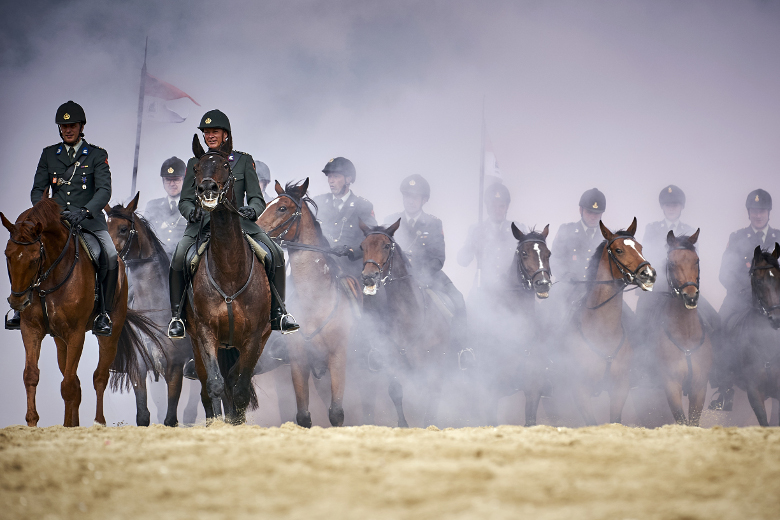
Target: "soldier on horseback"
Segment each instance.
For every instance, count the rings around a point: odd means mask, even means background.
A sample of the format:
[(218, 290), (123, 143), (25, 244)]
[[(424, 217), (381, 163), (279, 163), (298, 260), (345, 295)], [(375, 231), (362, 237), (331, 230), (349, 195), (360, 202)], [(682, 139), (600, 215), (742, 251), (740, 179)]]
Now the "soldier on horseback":
[(356, 180), (356, 169), (351, 161), (343, 157), (337, 157), (329, 160), (322, 171), (327, 177), (331, 193), (317, 196), (313, 199), (317, 206), (317, 218), (322, 224), (322, 231), (332, 247), (344, 255), (340, 259), (340, 266), (344, 272), (359, 279), (362, 266), (353, 260), (360, 258), (359, 246), (365, 237), (359, 226), (359, 220), (369, 226), (376, 226), (372, 203), (366, 199), (353, 193), (350, 187)]
[(144, 212), (144, 216), (153, 227), (158, 237), (162, 243), (168, 256), (172, 257), (176, 247), (183, 235), (187, 226), (187, 221), (179, 211), (178, 206), (181, 196), (186, 167), (182, 160), (175, 156), (166, 160), (162, 165), (160, 174), (167, 196), (149, 201)]
[(588, 274), (587, 270), (590, 259), (597, 247), (604, 239), (599, 228), (599, 222), (606, 208), (606, 197), (597, 187), (584, 192), (579, 200), (580, 221), (562, 224), (555, 237), (552, 247), (551, 266), (553, 272), (559, 280), (570, 281), (585, 281)]
[[(260, 187), (253, 159), (249, 154), (233, 150), (228, 160), (232, 174), (236, 181), (234, 189), (237, 203), (242, 205), (246, 196), (246, 205), (240, 206), (238, 210), (242, 218), (242, 230), (257, 242), (262, 244), (270, 251), (273, 260), (267, 264), (267, 276), (272, 289), (271, 321), (272, 329), (284, 332), (294, 332), (300, 327), (284, 308), (285, 286), (284, 258), (281, 249), (259, 228), (255, 222), (266, 206)], [(180, 319), (185, 289), (185, 262), (187, 251), (195, 244), (199, 234), (203, 237), (209, 233), (210, 214), (202, 209), (197, 198), (194, 169), (197, 159), (193, 157), (188, 161), (181, 197), (178, 208), (189, 223), (172, 259), (170, 273), (170, 298), (173, 317), (168, 328), (168, 335), (172, 338), (183, 338), (185, 333), (184, 322)], [(218, 110), (213, 110), (204, 114), (198, 128), (203, 132), (204, 140), (211, 151), (215, 150), (232, 137), (229, 120), (225, 114)]]
[[(681, 216), (686, 203), (685, 193), (678, 187), (674, 185), (668, 185), (662, 189), (659, 195), (659, 203), (665, 219), (647, 224), (642, 241), (644, 257), (654, 265), (664, 265), (666, 256), (667, 234), (671, 229), (676, 237), (693, 235), (695, 228), (681, 221)], [(658, 273), (656, 284), (660, 287), (664, 287), (666, 278), (664, 271), (662, 268)]]
[[(719, 277), (720, 282), (726, 288), (727, 293), (720, 310), (720, 315), (723, 325), (728, 328), (733, 320), (749, 309), (752, 304), (752, 295), (750, 279), (750, 268), (756, 246), (770, 250), (774, 249), (774, 244), (780, 240), (780, 230), (770, 227), (769, 221), (772, 204), (771, 194), (762, 189), (757, 189), (747, 194), (746, 207), (750, 225), (732, 233), (722, 259)], [(718, 342), (715, 352), (713, 386), (718, 386), (718, 393), (710, 405), (710, 409), (714, 409), (727, 411), (731, 410), (733, 397), (733, 381), (729, 375), (734, 353), (725, 342)]]
[[(111, 177), (106, 150), (83, 141), (86, 118), (83, 108), (71, 100), (57, 108), (55, 119), (62, 142), (43, 149), (37, 168), (31, 193), (31, 201), (33, 205), (39, 202), (47, 190), (51, 188), (53, 198), (62, 209), (62, 217), (73, 227), (77, 227), (96, 238), (101, 251), (92, 251), (95, 255), (99, 254), (98, 289), (98, 304), (99, 312), (94, 321), (92, 332), (98, 336), (112, 336), (112, 322), (109, 315), (113, 308), (118, 275), (117, 251), (108, 232), (103, 210), (111, 196)], [(13, 317), (6, 320), (6, 329), (20, 330), (20, 314), (15, 310)], [(87, 238), (87, 243), (91, 242), (92, 238)]]

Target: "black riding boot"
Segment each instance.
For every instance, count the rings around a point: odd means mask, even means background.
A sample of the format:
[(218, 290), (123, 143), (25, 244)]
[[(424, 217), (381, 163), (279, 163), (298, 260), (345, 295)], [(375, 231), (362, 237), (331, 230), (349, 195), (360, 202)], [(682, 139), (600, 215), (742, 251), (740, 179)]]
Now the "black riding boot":
[(293, 316), (287, 313), (284, 303), (286, 284), (286, 274), (284, 271), (284, 266), (277, 268), (282, 272), (277, 277), (275, 269), (273, 273), (268, 273), (269, 281), (271, 288), (271, 322), (272, 330), (279, 330), (284, 334), (288, 334), (297, 331), (300, 327), (296, 322)]
[(13, 310), (13, 316), (9, 319), (6, 314), (5, 325), (5, 329), (10, 330), (20, 330), (20, 312), (16, 310)]
[(180, 309), (185, 289), (185, 276), (184, 271), (178, 271), (172, 268), (169, 271), (169, 283), (170, 299), (172, 314), (172, 318), (168, 327), (168, 337), (174, 339), (180, 339), (185, 337), (185, 326), (181, 316), (183, 309)]
[(113, 269), (109, 269), (100, 285), (99, 295), (100, 299), (99, 304), (100, 312), (94, 321), (92, 331), (95, 336), (111, 336), (113, 327), (109, 314), (113, 309), (118, 277), (118, 266)]

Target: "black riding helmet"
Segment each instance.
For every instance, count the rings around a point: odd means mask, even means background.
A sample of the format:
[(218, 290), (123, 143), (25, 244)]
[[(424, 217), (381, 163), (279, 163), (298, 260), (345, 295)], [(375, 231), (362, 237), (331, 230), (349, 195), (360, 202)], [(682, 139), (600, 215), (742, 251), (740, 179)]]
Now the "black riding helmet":
[(603, 213), (606, 208), (606, 199), (604, 194), (596, 188), (594, 188), (584, 192), (579, 203), (580, 207), (594, 212)]
[[(86, 117), (83, 108), (77, 103), (71, 100), (59, 106), (56, 112), (55, 117), (55, 122), (58, 126), (64, 124), (81, 123), (82, 125), (86, 125)], [(80, 137), (84, 137), (82, 126), (82, 130), (79, 134)], [(60, 136), (62, 139), (62, 134), (60, 130)]]
[(674, 185), (669, 185), (661, 190), (659, 194), (659, 205), (672, 204), (679, 204), (683, 207), (685, 207), (686, 201), (686, 197), (683, 191), (678, 187)]
[(353, 163), (350, 160), (343, 157), (336, 157), (328, 161), (322, 171), (326, 175), (333, 173), (343, 174), (348, 179), (350, 183), (354, 183), (356, 180), (356, 170)]
[(772, 210), (772, 199), (770, 194), (766, 191), (762, 189), (756, 189), (749, 193), (746, 200), (746, 209), (763, 209)]
[(228, 117), (221, 111), (217, 109), (206, 112), (203, 116), (198, 127), (201, 132), (207, 128), (219, 128), (231, 133), (230, 123)]
[(184, 177), (186, 173), (186, 165), (182, 160), (175, 156), (166, 160), (162, 165), (160, 175), (162, 177), (175, 178)]
[(424, 199), (429, 200), (430, 196), (430, 186), (427, 180), (419, 174), (414, 174), (409, 176), (403, 180), (400, 186), (400, 190), (402, 194), (421, 195)]

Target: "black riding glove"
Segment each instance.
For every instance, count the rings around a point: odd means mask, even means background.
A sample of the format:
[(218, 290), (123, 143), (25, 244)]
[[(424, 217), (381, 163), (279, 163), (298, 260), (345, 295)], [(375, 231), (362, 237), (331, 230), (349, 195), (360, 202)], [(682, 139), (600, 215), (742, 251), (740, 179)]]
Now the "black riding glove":
[(350, 247), (346, 245), (342, 245), (332, 249), (333, 253), (338, 256), (347, 256), (351, 260), (353, 259), (351, 255), (354, 255), (354, 251)]
[(362, 255), (357, 252), (353, 249), (348, 247), (347, 252), (347, 256), (350, 261), (355, 261), (359, 259), (362, 259)]
[(187, 217), (188, 222), (193, 223), (198, 223), (202, 218), (203, 212), (202, 208), (198, 206), (191, 210), (188, 216)]
[(75, 210), (66, 210), (62, 212), (62, 216), (70, 223), (71, 227), (75, 227), (79, 225), (83, 220), (94, 218), (86, 208), (80, 208)]
[(250, 206), (243, 206), (238, 209), (239, 214), (245, 219), (253, 221), (257, 220), (257, 214), (255, 209)]

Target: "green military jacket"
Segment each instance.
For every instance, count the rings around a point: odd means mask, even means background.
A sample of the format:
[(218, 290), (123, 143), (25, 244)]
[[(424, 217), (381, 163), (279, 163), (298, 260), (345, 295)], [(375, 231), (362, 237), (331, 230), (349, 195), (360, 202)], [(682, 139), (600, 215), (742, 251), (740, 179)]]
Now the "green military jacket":
[[(107, 230), (103, 209), (110, 200), (112, 191), (110, 170), (106, 150), (82, 140), (80, 147), (76, 153), (73, 161), (69, 160), (65, 145), (61, 143), (44, 148), (38, 164), (31, 193), (31, 201), (33, 205), (40, 201), (45, 191), (51, 186), (53, 198), (63, 210), (68, 209), (76, 210), (83, 207), (88, 209), (92, 217), (83, 221), (80, 226), (91, 231)], [(76, 169), (70, 168), (78, 162)], [(66, 182), (62, 184), (57, 183), (61, 180)]]
[[(255, 168), (254, 160), (251, 155), (233, 150), (228, 159), (235, 179), (234, 186), (235, 204), (237, 208), (246, 205), (254, 208), (258, 217), (264, 210), (266, 205)], [(190, 213), (197, 205), (197, 195), (195, 183), (194, 165), (199, 161), (193, 157), (188, 162), (179, 204), (179, 211), (186, 220)], [(241, 218), (242, 229), (248, 234), (253, 235), (262, 231), (255, 222)], [(200, 227), (198, 223), (189, 223), (185, 231), (185, 236), (196, 238)], [(204, 211), (203, 229), (207, 232), (210, 220), (209, 212)]]

